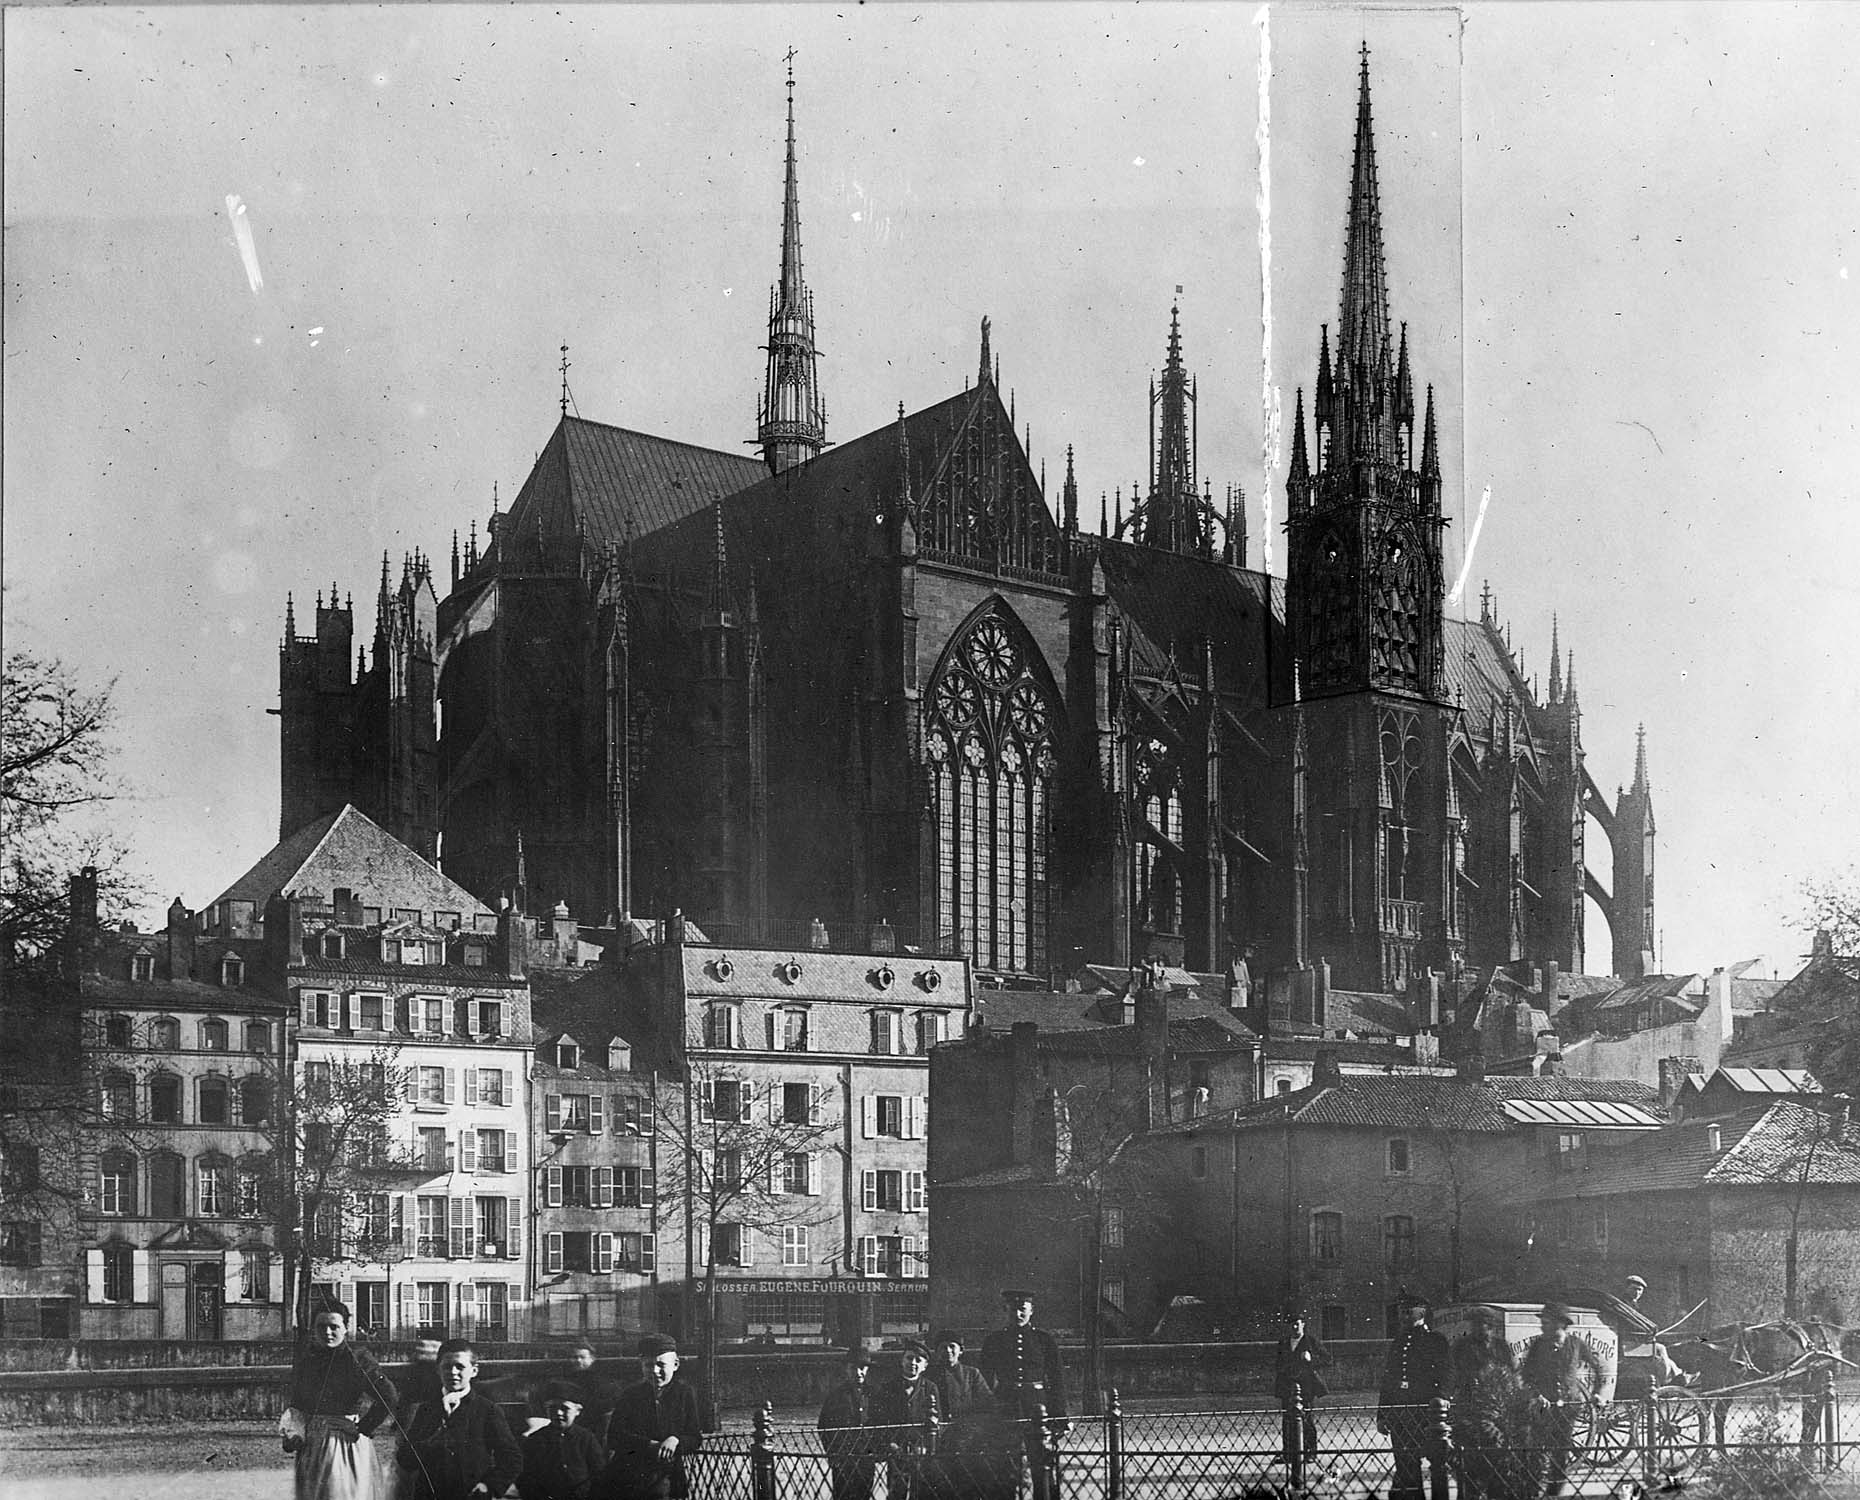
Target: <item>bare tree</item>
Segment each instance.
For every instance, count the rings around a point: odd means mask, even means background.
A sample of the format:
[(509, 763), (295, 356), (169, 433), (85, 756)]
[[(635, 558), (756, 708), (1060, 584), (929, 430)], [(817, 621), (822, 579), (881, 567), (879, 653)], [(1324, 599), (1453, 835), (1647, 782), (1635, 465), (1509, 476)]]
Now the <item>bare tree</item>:
[(106, 912), (139, 894), (127, 873), (123, 845), (98, 816), (121, 792), (113, 771), (115, 718), (112, 682), (93, 692), (82, 688), (60, 661), (15, 651), (6, 655), (0, 701), (0, 881), (0, 966), (33, 966), (55, 951), (67, 930), (69, 877), (83, 868), (96, 873), (98, 905)]
[(807, 1192), (810, 1172), (818, 1183), (823, 1150), (836, 1140), (841, 1122), (823, 1119), (819, 1090), (811, 1094), (805, 1120), (790, 1118), (783, 1096), (771, 1092), (760, 1098), (753, 1083), (712, 1062), (691, 1062), (684, 1083), (660, 1082), (658, 1180), (661, 1203), (681, 1215), (686, 1263), (686, 1308), (693, 1279), (702, 1274), (705, 1394), (714, 1393), (719, 1265), (742, 1264), (746, 1237), (757, 1234), (778, 1238), (783, 1227), (822, 1224), (835, 1215), (825, 1195)]
[(418, 1161), (411, 1145), (396, 1142), (391, 1129), (404, 1110), (411, 1072), (399, 1064), (399, 1046), (390, 1043), (373, 1048), (365, 1057), (314, 1057), (300, 1061), (290, 1074), (271, 1073), (274, 1107), (267, 1109), (263, 1130), (272, 1147), (270, 1175), (261, 1191), (261, 1208), (275, 1220), (285, 1269), (284, 1295), (299, 1329), (308, 1325), (310, 1286), (318, 1259), (385, 1260), (405, 1249), (376, 1210), (375, 1201), (403, 1182), (407, 1172), (445, 1165)]
[(1857, 868), (1844, 876), (1806, 886), (1807, 916), (1817, 934), (1817, 953), (1811, 961), (1828, 971), (1804, 1003), (1813, 1011), (1806, 1019), (1820, 1019), (1823, 1033), (1809, 1051), (1809, 1065), (1825, 1091), (1860, 1097), (1860, 1004), (1853, 1003), (1860, 992), (1860, 872)]

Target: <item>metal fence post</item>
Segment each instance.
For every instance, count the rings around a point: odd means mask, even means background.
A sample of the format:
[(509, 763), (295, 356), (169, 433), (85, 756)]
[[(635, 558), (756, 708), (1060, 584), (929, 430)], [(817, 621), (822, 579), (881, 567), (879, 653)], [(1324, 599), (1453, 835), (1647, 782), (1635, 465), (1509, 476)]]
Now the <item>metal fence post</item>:
[(774, 1456), (771, 1442), (772, 1402), (765, 1399), (764, 1403), (755, 1410), (750, 1458), (752, 1500), (775, 1500), (776, 1493)]
[(1305, 1463), (1303, 1443), (1303, 1425), (1305, 1396), (1302, 1384), (1294, 1379), (1290, 1399), (1284, 1404), (1281, 1426), (1290, 1486), (1294, 1490), (1303, 1490), (1305, 1482)]
[(1047, 1408), (1043, 1402), (1035, 1404), (1033, 1414), (1033, 1430), (1027, 1445), (1029, 1456), (1032, 1500), (1054, 1500), (1054, 1456), (1052, 1440), (1048, 1425)]
[(1638, 1424), (1642, 1461), (1641, 1465), (1643, 1485), (1650, 1489), (1656, 1483), (1659, 1460), (1657, 1449), (1657, 1398), (1651, 1392), (1642, 1400)]
[(1105, 1500), (1122, 1500), (1124, 1492), (1124, 1440), (1123, 1417), (1118, 1389), (1113, 1386), (1108, 1389), (1105, 1422), (1106, 1475), (1105, 1488)]

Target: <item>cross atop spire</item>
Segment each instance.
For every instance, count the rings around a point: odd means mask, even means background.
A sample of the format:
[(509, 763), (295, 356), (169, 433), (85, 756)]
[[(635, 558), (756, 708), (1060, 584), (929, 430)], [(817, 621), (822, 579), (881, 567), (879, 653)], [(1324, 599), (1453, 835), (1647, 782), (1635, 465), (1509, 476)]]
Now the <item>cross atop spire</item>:
[(1631, 789), (1635, 794), (1645, 794), (1650, 790), (1648, 776), (1646, 748), (1646, 730), (1643, 722), (1637, 727), (1637, 745), (1634, 778)]
[(794, 99), (793, 48), (786, 53), (787, 122), (783, 219), (779, 280), (771, 290), (766, 377), (756, 440), (772, 473), (816, 456), (825, 443), (825, 412), (818, 393), (817, 354), (812, 303), (802, 272)]
[(561, 357), (560, 368), (561, 383), (560, 398), (560, 410), (563, 417), (567, 415), (570, 399), (568, 383), (568, 372), (570, 364), (568, 357), (569, 347), (565, 342), (560, 348)]

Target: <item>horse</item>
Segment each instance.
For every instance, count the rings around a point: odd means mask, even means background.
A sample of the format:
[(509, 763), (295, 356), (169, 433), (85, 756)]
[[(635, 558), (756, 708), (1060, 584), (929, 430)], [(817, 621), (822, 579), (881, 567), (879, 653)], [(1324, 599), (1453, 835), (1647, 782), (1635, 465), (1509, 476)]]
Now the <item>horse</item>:
[(1800, 1351), (1799, 1345), (1780, 1324), (1748, 1325), (1732, 1323), (1666, 1346), (1670, 1359), (1693, 1378), (1688, 1384), (1696, 1389), (1698, 1399), (1710, 1414), (1713, 1439), (1720, 1451), (1725, 1445), (1727, 1419), (1735, 1396), (1715, 1394), (1786, 1368)]

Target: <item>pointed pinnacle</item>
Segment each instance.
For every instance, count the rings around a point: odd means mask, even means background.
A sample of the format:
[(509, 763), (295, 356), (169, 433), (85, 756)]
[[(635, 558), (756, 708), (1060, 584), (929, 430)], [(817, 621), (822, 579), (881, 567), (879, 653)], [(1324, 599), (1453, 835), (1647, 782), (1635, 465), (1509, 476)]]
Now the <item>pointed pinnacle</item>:
[(991, 323), (988, 316), (984, 315), (981, 320), (981, 338), (978, 386), (985, 385), (992, 379), (990, 342)]
[(1302, 391), (1302, 387), (1298, 387), (1295, 402), (1294, 425), (1289, 473), (1292, 480), (1297, 481), (1308, 479), (1309, 473), (1305, 432), (1305, 420)]
[(1646, 793), (1649, 789), (1646, 750), (1646, 731), (1644, 722), (1637, 727), (1637, 746), (1634, 779), (1631, 790), (1636, 793)]
[(1424, 476), (1436, 477), (1440, 474), (1433, 388), (1431, 384), (1427, 388), (1421, 467), (1420, 471)]

